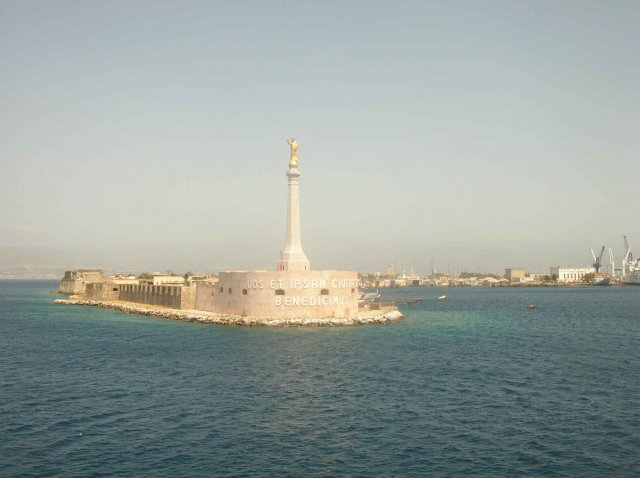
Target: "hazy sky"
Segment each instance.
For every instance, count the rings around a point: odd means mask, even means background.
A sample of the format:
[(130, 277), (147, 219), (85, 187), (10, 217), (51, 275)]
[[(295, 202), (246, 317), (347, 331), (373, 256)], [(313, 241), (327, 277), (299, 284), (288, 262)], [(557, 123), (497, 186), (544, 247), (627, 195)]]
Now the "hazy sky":
[(623, 255), (622, 234), (627, 234), (640, 253), (640, 53), (640, 1), (621, 1), (319, 2), (1, 1), (0, 11), (0, 245), (73, 252), (65, 267), (90, 266), (211, 271), (217, 268), (274, 268), (285, 243), (287, 138), (295, 135), (300, 145), (302, 241), (313, 268), (385, 270), (389, 261), (427, 273), (434, 258), (437, 267), (500, 272), (506, 267), (525, 267), (532, 271), (547, 271), (551, 265), (590, 265), (590, 248), (613, 247), (617, 261)]

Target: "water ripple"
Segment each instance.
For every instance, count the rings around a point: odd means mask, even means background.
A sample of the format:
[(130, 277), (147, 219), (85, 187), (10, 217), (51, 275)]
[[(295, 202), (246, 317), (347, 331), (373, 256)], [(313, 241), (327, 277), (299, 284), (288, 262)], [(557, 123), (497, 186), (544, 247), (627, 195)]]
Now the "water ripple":
[[(274, 330), (210, 327), (120, 314), (107, 310), (51, 306), (50, 285), (39, 283), (5, 283), (0, 289), (0, 462), (3, 476), (413, 476), (640, 476), (640, 382), (636, 368), (640, 360), (640, 289), (450, 290), (448, 302), (428, 301), (408, 308), (406, 320), (381, 327)], [(530, 302), (539, 305), (534, 313), (525, 309)]]

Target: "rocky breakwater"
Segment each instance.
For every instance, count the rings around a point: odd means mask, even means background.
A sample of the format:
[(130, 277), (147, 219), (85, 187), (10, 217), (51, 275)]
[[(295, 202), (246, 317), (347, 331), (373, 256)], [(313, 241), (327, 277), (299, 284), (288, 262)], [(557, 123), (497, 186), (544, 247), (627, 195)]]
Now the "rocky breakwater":
[(399, 320), (404, 316), (396, 309), (387, 311), (367, 311), (351, 317), (341, 318), (271, 318), (225, 315), (193, 310), (181, 310), (129, 303), (120, 301), (106, 301), (90, 300), (73, 296), (68, 299), (56, 299), (53, 303), (67, 305), (82, 305), (95, 306), (113, 309), (125, 313), (201, 323), (218, 325), (263, 326), (295, 327), (306, 326), (349, 326), (379, 324), (383, 324)]

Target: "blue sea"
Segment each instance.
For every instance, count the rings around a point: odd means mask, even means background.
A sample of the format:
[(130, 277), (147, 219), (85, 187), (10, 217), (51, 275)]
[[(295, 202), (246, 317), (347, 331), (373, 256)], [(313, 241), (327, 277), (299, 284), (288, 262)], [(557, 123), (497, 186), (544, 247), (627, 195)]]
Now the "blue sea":
[[(408, 288), (384, 292), (402, 302), (421, 295), (425, 302), (400, 305), (406, 319), (387, 325), (337, 328), (253, 328), (210, 326), (124, 314), (101, 308), (53, 305), (55, 282), (1, 281), (0, 286), (0, 476), (7, 477), (156, 477), (335, 476), (640, 477), (640, 287), (469, 289)], [(445, 292), (447, 301), (434, 300)]]

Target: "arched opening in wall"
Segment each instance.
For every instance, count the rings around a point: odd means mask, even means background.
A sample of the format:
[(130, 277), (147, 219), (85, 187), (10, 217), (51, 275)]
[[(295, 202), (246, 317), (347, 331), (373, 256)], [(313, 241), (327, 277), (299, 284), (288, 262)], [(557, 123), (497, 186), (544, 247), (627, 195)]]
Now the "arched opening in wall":
[(329, 290), (327, 289), (321, 289), (320, 295), (329, 295)]
[(247, 295), (248, 293), (247, 289), (243, 289), (242, 291), (243, 295)]
[(355, 293), (355, 289), (353, 287), (351, 290), (351, 294), (354, 294)]
[(112, 291), (115, 291), (113, 292), (118, 291), (118, 288), (114, 288), (116, 287), (112, 288)]
[(220, 293), (223, 293), (224, 292), (224, 288), (222, 287), (219, 288)]
[(228, 288), (228, 293), (231, 294), (232, 292), (232, 288)]
[(275, 295), (285, 295), (285, 291), (282, 289), (276, 289), (275, 291)]

